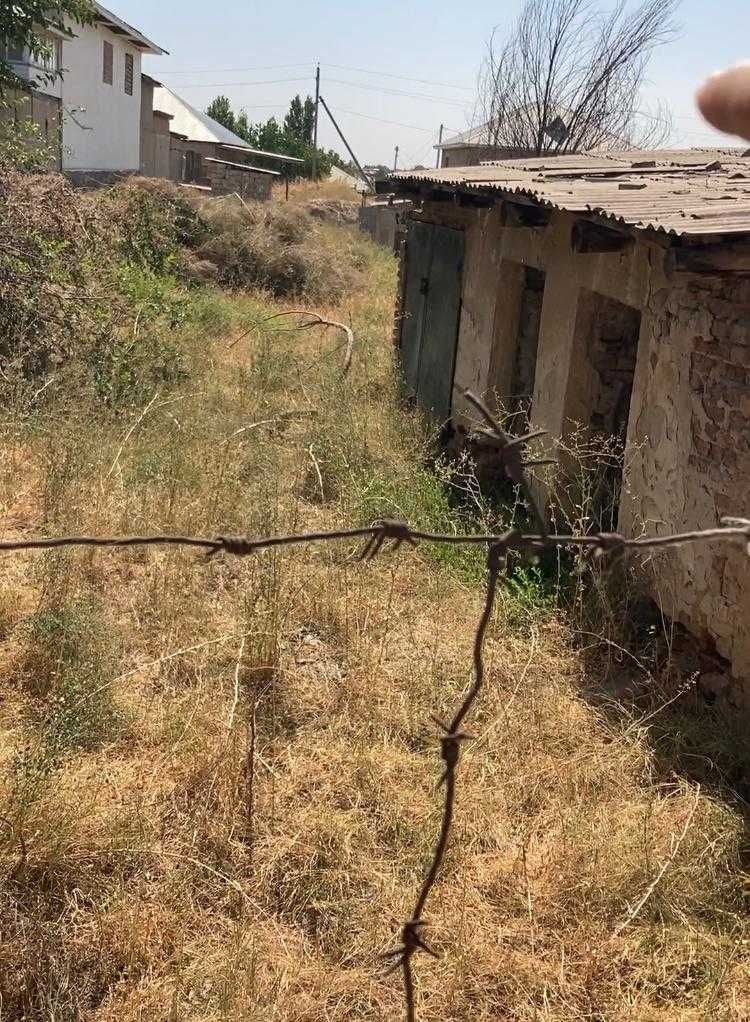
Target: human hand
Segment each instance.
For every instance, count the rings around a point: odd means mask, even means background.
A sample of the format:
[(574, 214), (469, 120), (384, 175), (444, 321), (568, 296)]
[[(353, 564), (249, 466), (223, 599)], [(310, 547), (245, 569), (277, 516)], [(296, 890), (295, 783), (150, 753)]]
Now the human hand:
[(727, 133), (740, 136), (750, 141), (750, 63), (718, 73), (707, 80), (700, 89), (697, 95), (698, 107), (706, 119), (716, 128)]

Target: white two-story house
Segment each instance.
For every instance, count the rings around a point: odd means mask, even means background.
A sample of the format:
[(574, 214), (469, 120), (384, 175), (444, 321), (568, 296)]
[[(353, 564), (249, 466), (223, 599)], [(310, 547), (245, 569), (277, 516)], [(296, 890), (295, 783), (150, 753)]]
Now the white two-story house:
[[(20, 78), (29, 83), (26, 116), (30, 116), (50, 139), (58, 134), (58, 124), (62, 122), (59, 167), (75, 178), (105, 179), (112, 174), (139, 171), (141, 162), (141, 62), (143, 53), (159, 55), (166, 52), (137, 30), (97, 2), (97, 17), (92, 25), (71, 25), (72, 37), (49, 32), (50, 58), (42, 66), (26, 52), (8, 47), (3, 55)], [(62, 71), (62, 76), (51, 80), (44, 73)]]

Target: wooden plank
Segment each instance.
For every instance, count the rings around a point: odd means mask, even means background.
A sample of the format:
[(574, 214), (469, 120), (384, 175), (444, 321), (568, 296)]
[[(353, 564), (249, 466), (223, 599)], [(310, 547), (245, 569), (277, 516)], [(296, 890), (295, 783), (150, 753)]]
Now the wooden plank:
[(417, 395), (419, 404), (439, 421), (444, 422), (450, 418), (461, 304), (462, 275), (465, 245), (465, 236), (463, 231), (441, 226), (433, 226), (433, 248), (418, 377), (419, 381)]
[(688, 273), (750, 276), (750, 244), (717, 244), (692, 247), (676, 248), (670, 253), (676, 270)]
[(573, 225), (571, 244), (573, 251), (581, 253), (605, 253), (621, 251), (635, 244), (633, 236), (587, 220), (579, 220)]
[(420, 356), (425, 310), (425, 297), (427, 292), (432, 254), (433, 225), (410, 219), (408, 226), (406, 244), (406, 273), (400, 343), (402, 366), (407, 389), (413, 395), (417, 394)]

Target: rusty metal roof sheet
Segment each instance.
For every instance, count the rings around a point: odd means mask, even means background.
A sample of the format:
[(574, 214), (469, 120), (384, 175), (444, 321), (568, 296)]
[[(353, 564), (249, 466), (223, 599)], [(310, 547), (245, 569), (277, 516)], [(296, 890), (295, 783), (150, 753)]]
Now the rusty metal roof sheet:
[(750, 233), (750, 152), (737, 149), (695, 149), (582, 154), (551, 157), (505, 159), (472, 167), (427, 171), (405, 171), (392, 175), (393, 183), (430, 183), (454, 191), (465, 191), (521, 197), (562, 210), (601, 217), (631, 228), (688, 237)]

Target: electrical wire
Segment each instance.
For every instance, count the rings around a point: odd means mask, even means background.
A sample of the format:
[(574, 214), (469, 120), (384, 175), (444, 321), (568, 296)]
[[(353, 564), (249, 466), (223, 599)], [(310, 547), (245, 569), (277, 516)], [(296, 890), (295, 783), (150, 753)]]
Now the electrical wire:
[(372, 70), (327, 63), (321, 63), (321, 67), (332, 68), (338, 70), (342, 70), (391, 78), (421, 84), (453, 89), (463, 91), (474, 92), (474, 88), (431, 80), (427, 80), (381, 71)]
[(202, 83), (189, 84), (177, 83), (176, 87), (182, 90), (187, 89), (216, 89), (236, 87), (271, 85), (306, 82), (310, 79), (306, 77), (247, 82)]
[(160, 75), (203, 74), (251, 73), (261, 71), (278, 70), (296, 68), (306, 68), (312, 66), (307, 62), (300, 62), (295, 64), (273, 65), (239, 68), (214, 68), (192, 69), (179, 69), (168, 71), (159, 71)]
[(467, 102), (422, 94), (409, 93), (405, 91), (390, 89), (349, 81), (331, 78), (327, 78), (326, 84), (333, 83), (388, 95), (395, 95), (443, 104), (451, 105), (462, 108), (466, 107)]
[(396, 126), (433, 135), (435, 135), (435, 131), (432, 127), (430, 129), (387, 119), (336, 106), (337, 113), (338, 112), (370, 120), (389, 125)]

